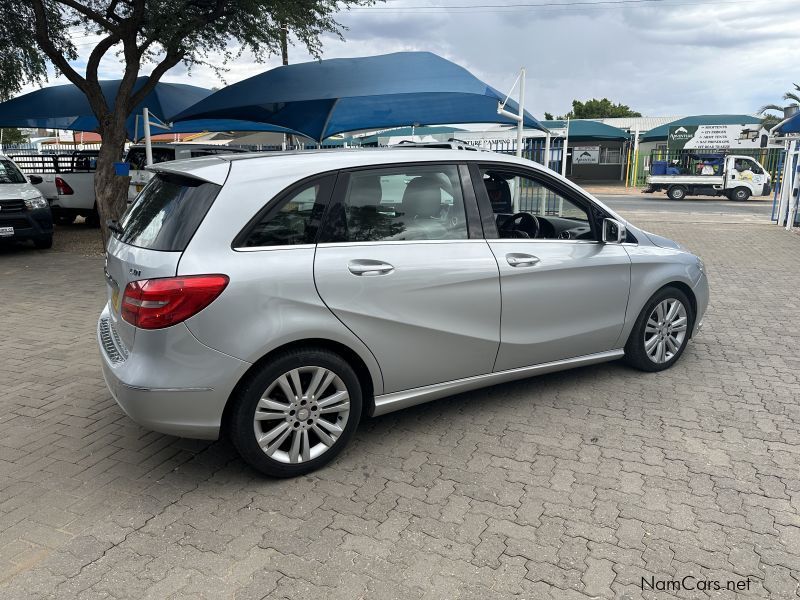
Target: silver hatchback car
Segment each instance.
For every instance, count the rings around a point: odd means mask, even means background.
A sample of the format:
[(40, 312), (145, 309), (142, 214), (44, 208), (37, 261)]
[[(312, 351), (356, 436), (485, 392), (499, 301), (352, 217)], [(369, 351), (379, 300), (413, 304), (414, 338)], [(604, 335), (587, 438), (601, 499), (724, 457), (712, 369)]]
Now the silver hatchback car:
[(639, 370), (658, 371), (674, 365), (701, 324), (709, 297), (703, 261), (672, 241), (637, 229), (574, 184), (530, 161), (492, 153), (444, 149), (396, 149), (217, 156), (157, 164), (154, 177), (114, 229), (105, 257), (108, 300), (97, 326), (105, 379), (116, 401), (130, 417), (147, 428), (179, 436), (213, 439), (226, 432), (247, 463), (271, 476), (296, 476), (326, 464), (349, 442), (363, 414), (379, 415), (467, 390), (564, 369), (622, 358)]

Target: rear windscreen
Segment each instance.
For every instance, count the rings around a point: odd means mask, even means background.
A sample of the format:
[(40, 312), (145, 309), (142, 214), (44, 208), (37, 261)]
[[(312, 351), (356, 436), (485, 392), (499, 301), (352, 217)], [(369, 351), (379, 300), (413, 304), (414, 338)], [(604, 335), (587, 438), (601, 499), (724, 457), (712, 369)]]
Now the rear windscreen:
[(159, 251), (184, 251), (220, 190), (221, 186), (189, 177), (160, 173), (154, 176), (122, 218), (119, 225), (122, 231), (114, 234), (121, 242), (135, 246)]

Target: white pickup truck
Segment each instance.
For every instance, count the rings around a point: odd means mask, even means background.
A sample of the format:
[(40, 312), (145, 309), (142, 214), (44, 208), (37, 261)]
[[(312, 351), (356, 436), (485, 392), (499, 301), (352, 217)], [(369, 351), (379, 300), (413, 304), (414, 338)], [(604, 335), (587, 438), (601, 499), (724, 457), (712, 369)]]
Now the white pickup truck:
[(757, 160), (747, 156), (721, 155), (698, 155), (686, 156), (679, 164), (673, 164), (666, 167), (666, 174), (649, 174), (646, 180), (649, 187), (643, 191), (647, 193), (666, 191), (668, 197), (673, 200), (681, 200), (688, 196), (706, 195), (711, 196), (725, 196), (732, 200), (744, 201), (753, 196), (768, 196), (771, 192), (771, 176)]
[(96, 207), (94, 184), (98, 150), (77, 150), (72, 152), (57, 154), (18, 154), (11, 157), (26, 176), (37, 176), (43, 180), (36, 186), (49, 203), (54, 221), (60, 224), (72, 223), (77, 215), (84, 217), (89, 226), (99, 226), (99, 219)]

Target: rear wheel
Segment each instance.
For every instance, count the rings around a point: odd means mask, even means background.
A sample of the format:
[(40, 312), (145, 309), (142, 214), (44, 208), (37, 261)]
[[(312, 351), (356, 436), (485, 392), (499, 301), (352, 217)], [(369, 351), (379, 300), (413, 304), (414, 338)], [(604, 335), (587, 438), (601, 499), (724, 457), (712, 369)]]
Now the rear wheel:
[(646, 371), (660, 371), (671, 367), (680, 357), (687, 345), (694, 322), (694, 317), (689, 299), (682, 290), (669, 286), (656, 293), (645, 306), (638, 317), (625, 348), (625, 359), (627, 363), (638, 369)]
[(751, 195), (751, 191), (747, 188), (743, 187), (737, 187), (731, 192), (730, 199), (737, 201), (745, 201), (749, 199)]
[(682, 200), (687, 196), (687, 191), (685, 187), (681, 186), (671, 186), (667, 192), (668, 197), (673, 200)]
[(338, 355), (323, 349), (308, 348), (290, 351), (277, 356), (248, 378), (241, 387), (231, 415), (229, 432), (233, 443), (244, 460), (262, 473), (276, 477), (294, 477), (310, 472), (330, 462), (346, 445), (357, 428), (362, 408), (361, 388), (357, 375), (347, 362)]

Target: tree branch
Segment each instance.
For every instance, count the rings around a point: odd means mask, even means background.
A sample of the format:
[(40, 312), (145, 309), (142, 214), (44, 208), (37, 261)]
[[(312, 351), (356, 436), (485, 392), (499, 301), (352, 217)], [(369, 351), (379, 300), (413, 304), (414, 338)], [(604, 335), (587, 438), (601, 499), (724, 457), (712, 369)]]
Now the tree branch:
[(71, 8), (80, 14), (100, 25), (113, 32), (117, 26), (109, 20), (105, 18), (102, 14), (91, 9), (87, 6), (80, 3), (74, 0), (55, 0), (59, 3)]
[(44, 5), (42, 0), (31, 0), (34, 12), (34, 35), (37, 42), (41, 48), (54, 64), (68, 79), (88, 96), (88, 87), (86, 84), (86, 80), (77, 73), (51, 40), (48, 22)]
[(132, 95), (130, 104), (131, 108), (136, 106), (143, 101), (148, 94), (153, 91), (162, 76), (170, 69), (178, 64), (184, 57), (186, 53), (173, 50), (167, 53), (165, 57), (152, 71), (146, 83)]
[(119, 35), (115, 33), (100, 41), (92, 51), (87, 62), (86, 71), (86, 79), (90, 82), (98, 82), (98, 70), (100, 62), (108, 50), (121, 40)]

